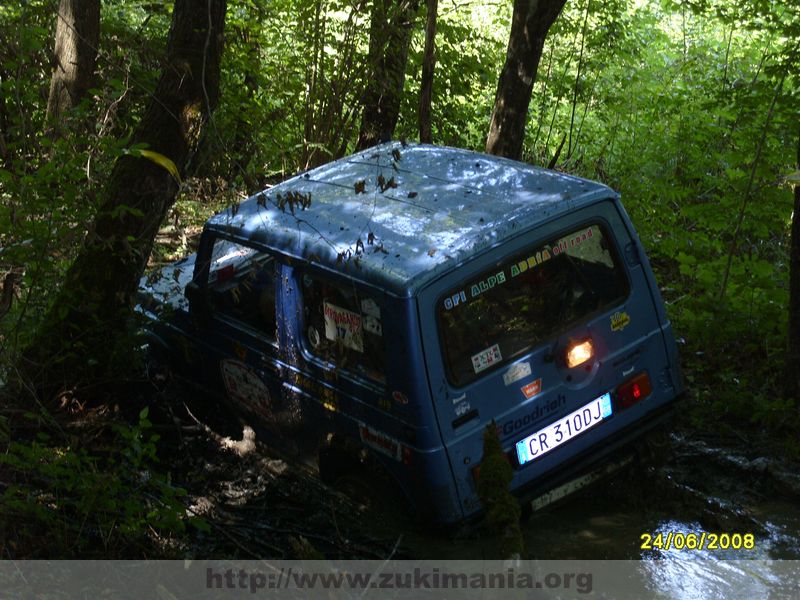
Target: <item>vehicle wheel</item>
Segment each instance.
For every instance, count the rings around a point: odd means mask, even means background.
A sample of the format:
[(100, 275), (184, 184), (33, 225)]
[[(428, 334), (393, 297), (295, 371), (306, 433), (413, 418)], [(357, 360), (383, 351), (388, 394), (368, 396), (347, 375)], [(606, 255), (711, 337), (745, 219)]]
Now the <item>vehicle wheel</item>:
[(319, 453), (319, 470), (322, 481), (332, 488), (344, 494), (356, 502), (367, 510), (384, 512), (388, 510), (394, 513), (398, 511), (407, 511), (408, 507), (404, 502), (405, 496), (396, 483), (387, 475), (374, 466), (368, 464), (342, 449), (335, 447), (329, 447)]

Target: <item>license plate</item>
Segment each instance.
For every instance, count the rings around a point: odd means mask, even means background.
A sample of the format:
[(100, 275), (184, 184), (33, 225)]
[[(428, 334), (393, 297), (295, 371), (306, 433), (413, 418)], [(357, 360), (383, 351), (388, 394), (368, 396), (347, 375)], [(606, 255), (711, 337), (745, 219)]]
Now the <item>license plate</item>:
[(557, 421), (541, 429), (516, 443), (516, 448), (519, 464), (523, 465), (537, 459), (596, 425), (612, 415), (612, 409), (610, 393), (607, 393)]

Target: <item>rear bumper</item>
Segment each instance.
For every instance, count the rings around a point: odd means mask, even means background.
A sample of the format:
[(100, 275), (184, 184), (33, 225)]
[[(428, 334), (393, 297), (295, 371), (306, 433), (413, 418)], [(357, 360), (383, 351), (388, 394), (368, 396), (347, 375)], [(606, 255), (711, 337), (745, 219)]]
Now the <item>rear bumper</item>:
[(548, 473), (516, 488), (511, 491), (522, 502), (527, 502), (539, 497), (548, 492), (571, 481), (601, 469), (613, 461), (620, 461), (638, 451), (635, 442), (654, 429), (663, 425), (674, 417), (676, 405), (682, 396), (680, 396), (654, 412), (648, 413), (646, 418), (632, 423), (614, 436), (614, 440), (610, 442), (599, 451), (593, 448), (573, 457)]

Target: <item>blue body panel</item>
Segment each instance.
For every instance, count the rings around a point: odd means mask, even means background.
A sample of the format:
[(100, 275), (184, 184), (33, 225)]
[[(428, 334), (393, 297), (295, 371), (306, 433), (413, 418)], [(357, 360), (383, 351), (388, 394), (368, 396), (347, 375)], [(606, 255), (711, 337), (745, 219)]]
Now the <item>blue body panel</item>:
[[(434, 521), (451, 524), (481, 510), (472, 471), (481, 462), (483, 429), (494, 420), (504, 448), (513, 458), (515, 443), (603, 395), (612, 394), (631, 374), (648, 373), (653, 393), (625, 411), (615, 406), (610, 418), (536, 460), (516, 467), (511, 489), (522, 490), (558, 471), (566, 463), (591, 459), (613, 440), (627, 439), (682, 392), (674, 339), (656, 283), (639, 239), (615, 192), (600, 184), (472, 152), (424, 145), (408, 146), (395, 143), (374, 148), (297, 176), (209, 219), (197, 254), (141, 281), (142, 311), (152, 318), (151, 347), (183, 376), (234, 399), (272, 443), (312, 457), (334, 436), (361, 450), (397, 482), (411, 501)], [(495, 369), (488, 369), (465, 385), (454, 385), (447, 376), (437, 312), (444, 296), (463, 282), (541, 242), (592, 224), (602, 228), (620, 261), (629, 292), (616, 304), (603, 307)], [(305, 334), (304, 277), (330, 281), (373, 299), (381, 319), (386, 373), (377, 381), (317, 356)], [(182, 290), (191, 279), (201, 295), (207, 290), (213, 244), (223, 238), (274, 256), (276, 334), (268, 336), (220, 313), (203, 320), (192, 318)], [(592, 339), (596, 355), (584, 369), (569, 369), (551, 356), (575, 339)], [(231, 391), (231, 381), (248, 392)]]
[[(398, 143), (373, 148), (294, 177), (211, 218), (205, 228), (270, 248), (286, 256), (310, 262), (341, 273), (341, 254), (358, 259), (358, 273), (351, 276), (395, 295), (410, 297), (430, 282), (482, 251), (496, 246), (547, 219), (576, 210), (603, 197), (617, 197), (613, 191), (601, 184), (507, 160), (463, 150), (423, 145), (404, 146)], [(310, 205), (304, 210), (300, 205), (300, 196), (310, 199)], [(364, 192), (354, 190), (363, 181)]]

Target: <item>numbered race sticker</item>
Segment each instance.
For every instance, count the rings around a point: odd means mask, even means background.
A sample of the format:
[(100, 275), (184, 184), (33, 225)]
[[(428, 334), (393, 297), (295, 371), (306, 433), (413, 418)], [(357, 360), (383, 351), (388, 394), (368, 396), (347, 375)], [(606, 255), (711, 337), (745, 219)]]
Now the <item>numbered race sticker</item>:
[(523, 465), (537, 459), (570, 440), (595, 426), (612, 415), (612, 407), (610, 394), (606, 393), (548, 426), (517, 442), (516, 449), (519, 464)]
[(358, 352), (363, 352), (362, 317), (356, 313), (342, 308), (327, 302), (323, 303), (324, 312), (325, 336), (328, 340), (340, 341), (345, 347), (350, 348)]
[(500, 349), (498, 344), (494, 344), (494, 345), (476, 354), (471, 357), (473, 368), (475, 373), (481, 372), (498, 363), (502, 360)]

